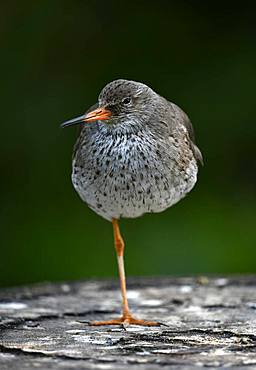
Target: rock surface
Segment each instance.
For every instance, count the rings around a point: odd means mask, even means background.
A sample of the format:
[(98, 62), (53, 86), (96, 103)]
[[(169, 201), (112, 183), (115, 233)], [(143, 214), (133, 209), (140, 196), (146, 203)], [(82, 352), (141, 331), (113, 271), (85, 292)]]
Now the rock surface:
[(256, 276), (246, 277), (202, 278), (168, 278), (132, 279), (128, 280), (128, 293), (131, 309), (136, 317), (162, 321), (166, 326), (152, 328), (133, 326), (126, 328), (117, 326), (105, 327), (92, 327), (88, 325), (89, 320), (107, 319), (119, 316), (120, 304), (120, 295), (117, 281), (89, 281), (73, 283), (46, 284), (0, 290), (0, 370), (25, 369), (128, 369), (149, 370), (167, 368), (179, 369), (220, 368), (236, 367), (240, 369), (256, 369)]

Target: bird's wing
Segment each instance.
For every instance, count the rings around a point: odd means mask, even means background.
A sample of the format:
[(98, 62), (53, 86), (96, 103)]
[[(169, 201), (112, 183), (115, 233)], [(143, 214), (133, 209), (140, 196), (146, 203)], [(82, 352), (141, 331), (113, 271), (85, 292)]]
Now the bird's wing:
[(175, 104), (169, 102), (169, 107), (170, 105), (171, 110), (175, 117), (175, 121), (177, 121), (185, 127), (188, 133), (190, 141), (191, 148), (196, 159), (198, 161), (203, 165), (203, 158), (202, 154), (195, 141), (195, 136), (193, 126), (189, 118), (185, 112)]

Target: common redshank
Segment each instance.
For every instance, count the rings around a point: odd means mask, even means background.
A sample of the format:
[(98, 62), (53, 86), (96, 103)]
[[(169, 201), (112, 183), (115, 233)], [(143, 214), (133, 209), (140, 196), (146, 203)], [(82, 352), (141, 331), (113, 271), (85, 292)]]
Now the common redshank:
[(80, 124), (81, 128), (79, 137), (74, 148), (72, 167), (72, 181), (75, 189), (83, 201), (95, 212), (107, 220), (112, 222), (122, 296), (122, 314), (120, 318), (103, 321), (93, 321), (90, 325), (127, 325), (132, 324), (148, 326), (160, 325), (158, 321), (148, 321), (133, 317), (129, 309), (126, 292), (126, 283), (123, 257), (124, 253), (124, 242), (120, 232), (118, 223), (120, 218), (135, 218), (147, 213), (163, 211), (176, 203), (186, 195), (194, 186), (197, 180), (198, 162), (202, 162), (202, 155), (195, 143), (193, 128), (188, 116), (176, 105), (157, 94), (149, 87), (142, 83), (121, 79), (108, 83), (102, 90), (98, 98), (98, 103), (81, 116), (63, 123), (62, 127)]

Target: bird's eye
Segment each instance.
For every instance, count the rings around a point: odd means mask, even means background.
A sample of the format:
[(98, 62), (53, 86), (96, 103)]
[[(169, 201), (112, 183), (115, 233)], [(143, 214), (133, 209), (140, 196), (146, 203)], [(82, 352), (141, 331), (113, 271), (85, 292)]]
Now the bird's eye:
[(122, 102), (122, 103), (127, 105), (128, 104), (131, 102), (131, 98), (129, 97), (127, 97), (123, 99)]

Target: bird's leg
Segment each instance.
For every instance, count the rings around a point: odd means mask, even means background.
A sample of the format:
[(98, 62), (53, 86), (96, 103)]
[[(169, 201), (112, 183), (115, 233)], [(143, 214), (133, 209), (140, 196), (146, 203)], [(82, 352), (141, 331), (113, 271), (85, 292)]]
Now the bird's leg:
[(127, 298), (126, 289), (126, 282), (124, 264), (124, 242), (120, 232), (118, 221), (119, 220), (113, 219), (112, 222), (113, 226), (114, 240), (117, 257), (119, 274), (120, 284), (122, 296), (122, 310), (123, 318), (125, 319), (131, 317), (129, 310), (128, 302)]
[(122, 295), (122, 315), (120, 318), (106, 321), (94, 321), (89, 324), (98, 326), (103, 325), (127, 325), (131, 324), (147, 326), (158, 326), (162, 324), (154, 321), (149, 321), (137, 319), (133, 317), (130, 312), (127, 298), (126, 289), (126, 284), (124, 264), (124, 242), (120, 232), (118, 221), (117, 219), (112, 219), (113, 230), (114, 236), (114, 240), (117, 257), (119, 274), (120, 283)]

